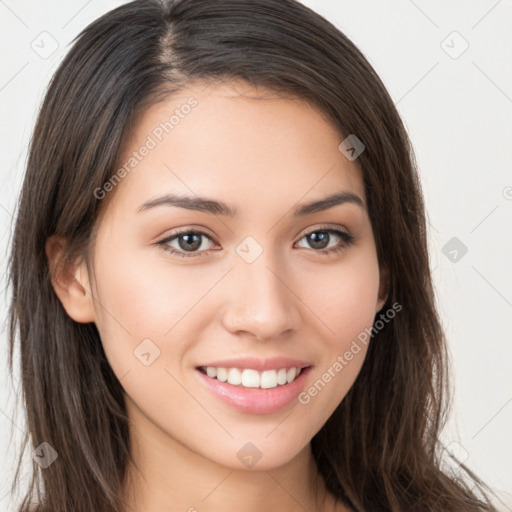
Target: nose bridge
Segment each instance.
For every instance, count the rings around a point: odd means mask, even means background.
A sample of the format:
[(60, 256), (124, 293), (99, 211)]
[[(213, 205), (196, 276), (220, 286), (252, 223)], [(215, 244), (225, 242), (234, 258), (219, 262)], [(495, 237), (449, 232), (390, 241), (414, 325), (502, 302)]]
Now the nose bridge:
[(237, 254), (234, 260), (235, 267), (231, 273), (230, 289), (226, 298), (229, 302), (224, 320), (227, 328), (233, 331), (246, 331), (259, 338), (274, 338), (290, 330), (297, 329), (299, 321), (298, 301), (297, 292), (293, 293), (287, 281), (283, 268), (274, 251), (265, 248), (251, 237), (247, 237), (236, 249)]

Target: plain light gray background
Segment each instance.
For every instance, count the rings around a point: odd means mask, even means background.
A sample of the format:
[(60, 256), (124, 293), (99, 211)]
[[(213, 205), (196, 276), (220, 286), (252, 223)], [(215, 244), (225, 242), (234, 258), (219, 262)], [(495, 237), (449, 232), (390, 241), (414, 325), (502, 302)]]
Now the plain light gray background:
[[(439, 308), (448, 337), (453, 366), (454, 404), (450, 421), (442, 439), (445, 445), (494, 488), (496, 507), (512, 511), (512, 371), (511, 317), (512, 301), (511, 243), (512, 221), (512, 156), (510, 150), (512, 138), (512, 4), (510, 0), (468, 2), (386, 1), (304, 0), (304, 3), (329, 19), (358, 45), (383, 80), (403, 118), (416, 151), (429, 216), (431, 264)], [(16, 199), (21, 186), (28, 142), (45, 88), (73, 37), (91, 21), (124, 1), (94, 0), (0, 0), (0, 39), (2, 47), (2, 65), (0, 71), (0, 104), (1, 114), (0, 229), (3, 277)], [(0, 509), (14, 511), (13, 493), (10, 486), (15, 457), (24, 427), (24, 411), (14, 412), (14, 399), (19, 392), (19, 381), (11, 382), (7, 369), (7, 338), (5, 324), (8, 296), (3, 291), (0, 306), (2, 320), (0, 382)]]

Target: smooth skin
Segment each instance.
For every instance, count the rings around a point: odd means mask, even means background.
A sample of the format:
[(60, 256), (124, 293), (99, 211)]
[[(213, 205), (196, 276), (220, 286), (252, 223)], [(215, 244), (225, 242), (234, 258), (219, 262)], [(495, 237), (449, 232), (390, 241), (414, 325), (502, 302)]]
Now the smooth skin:
[[(133, 453), (142, 475), (130, 466), (125, 492), (134, 512), (188, 511), (347, 511), (328, 493), (314, 463), (310, 443), (353, 385), (366, 355), (365, 347), (306, 405), (297, 401), (272, 414), (244, 414), (223, 403), (200, 381), (196, 366), (208, 361), (246, 356), (262, 357), (289, 356), (309, 361), (313, 366), (304, 389), (314, 385), (363, 331), (372, 327), (375, 314), (385, 304), (387, 289), (385, 275), (380, 272), (361, 173), (356, 161), (350, 161), (337, 149), (344, 137), (319, 110), (301, 100), (231, 81), (215, 86), (197, 82), (141, 113), (123, 147), (118, 166), (127, 162), (159, 125), (193, 96), (198, 104), (116, 185), (100, 223), (92, 253), (95, 275), (89, 275), (83, 260), (53, 273), (53, 286), (69, 316), (77, 322), (95, 322), (109, 362), (125, 391)], [(165, 205), (138, 211), (143, 203), (167, 193), (206, 197), (227, 203), (239, 213), (234, 217)], [(349, 191), (361, 197), (364, 207), (349, 202), (301, 217), (293, 217), (294, 208), (340, 191)], [(263, 251), (251, 264), (239, 255), (236, 249), (250, 235)], [(172, 234), (192, 228), (207, 232), (194, 249), (181, 237), (158, 246)], [(147, 367), (133, 353), (146, 338), (161, 352)], [(261, 459), (249, 469), (236, 455), (249, 441), (261, 452)], [(325, 235), (323, 247), (306, 235), (336, 228), (355, 237), (349, 246), (336, 234)], [(47, 258), (55, 263), (66, 240), (54, 236), (47, 242)], [(323, 255), (321, 250), (342, 246), (342, 251)], [(187, 255), (183, 258), (164, 250), (166, 246)]]

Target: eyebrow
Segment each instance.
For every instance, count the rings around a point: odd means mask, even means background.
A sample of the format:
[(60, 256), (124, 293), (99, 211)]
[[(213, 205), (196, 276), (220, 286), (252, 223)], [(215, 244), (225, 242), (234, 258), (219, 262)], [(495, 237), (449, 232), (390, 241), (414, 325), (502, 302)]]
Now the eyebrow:
[[(205, 197), (195, 197), (170, 194), (166, 194), (150, 200), (141, 205), (137, 211), (142, 212), (160, 206), (173, 206), (207, 213), (217, 215), (221, 215), (231, 217), (235, 217), (239, 214), (237, 208), (231, 207), (225, 203)], [(326, 210), (335, 206), (347, 203), (355, 204), (365, 209), (364, 201), (357, 194), (347, 191), (342, 191), (324, 198), (300, 205), (294, 209), (294, 216), (301, 217), (314, 213)]]

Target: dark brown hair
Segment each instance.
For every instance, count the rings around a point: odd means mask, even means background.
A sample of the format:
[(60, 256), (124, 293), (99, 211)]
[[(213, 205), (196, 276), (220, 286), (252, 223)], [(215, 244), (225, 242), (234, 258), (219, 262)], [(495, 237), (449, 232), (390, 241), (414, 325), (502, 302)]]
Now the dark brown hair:
[(9, 360), (11, 374), (18, 330), (23, 396), (28, 428), (14, 481), (17, 486), (22, 456), (29, 441), (34, 449), (45, 441), (57, 450), (59, 458), (44, 471), (35, 461), (30, 486), (18, 511), (27, 512), (36, 496), (37, 512), (90, 512), (94, 510), (119, 511), (123, 504), (121, 489), (130, 452), (128, 425), (122, 387), (107, 361), (96, 325), (76, 323), (66, 313), (52, 287), (44, 243), (54, 234), (67, 238), (66, 261), (88, 260), (101, 210), (108, 200), (99, 201), (93, 193), (113, 176), (121, 146), (137, 117), (149, 105), (195, 81), (239, 80), (306, 100), (321, 110), (344, 135), (355, 134), (367, 147), (359, 157), (380, 267), (389, 273), (389, 295), (383, 310), (396, 302), (404, 306), (401, 312), (372, 338), (363, 367), (348, 394), (311, 442), (315, 460), (329, 490), (355, 511), (494, 511), (487, 494), (491, 490), (461, 463), (457, 479), (441, 470), (439, 435), (449, 410), (448, 362), (444, 335), (437, 312), (428, 259), (424, 205), (411, 144), (392, 100), (368, 61), (348, 38), (324, 18), (294, 0), (143, 0), (132, 2), (106, 13), (81, 32), (50, 82), (31, 140), (27, 169), (19, 201), (9, 271), (12, 294), (9, 322), (10, 343)]

